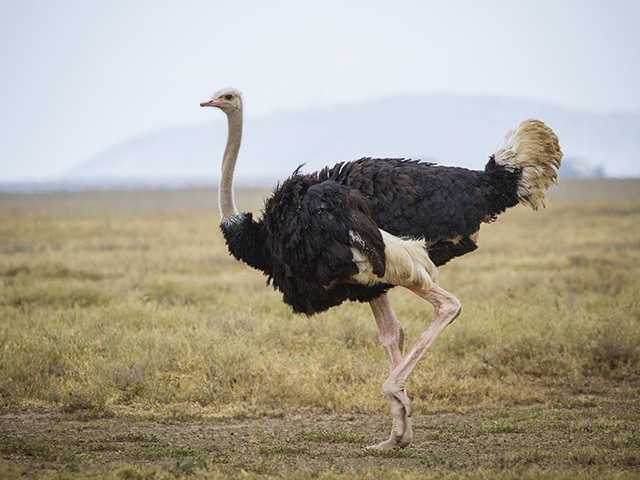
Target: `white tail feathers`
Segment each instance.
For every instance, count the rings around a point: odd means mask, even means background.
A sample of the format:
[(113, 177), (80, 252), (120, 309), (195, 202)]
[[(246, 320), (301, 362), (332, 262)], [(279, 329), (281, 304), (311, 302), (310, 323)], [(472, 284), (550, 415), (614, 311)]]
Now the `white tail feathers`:
[(557, 183), (557, 171), (560, 167), (562, 155), (558, 139), (554, 131), (539, 120), (526, 120), (519, 125), (515, 132), (509, 132), (505, 138), (504, 145), (495, 152), (494, 157), (496, 164), (509, 169), (521, 169), (521, 178), (518, 185), (518, 196), (520, 203), (528, 205), (535, 210), (545, 206), (545, 191), (553, 184)]
[(386, 283), (398, 286), (413, 287), (428, 289), (438, 283), (438, 270), (429, 257), (423, 240), (404, 239), (390, 234), (384, 230), (380, 230), (385, 246), (385, 273), (383, 277), (376, 276), (369, 260), (358, 248), (352, 247), (353, 262), (357, 265), (359, 272), (351, 277), (352, 281), (365, 285), (372, 285), (382, 283)]

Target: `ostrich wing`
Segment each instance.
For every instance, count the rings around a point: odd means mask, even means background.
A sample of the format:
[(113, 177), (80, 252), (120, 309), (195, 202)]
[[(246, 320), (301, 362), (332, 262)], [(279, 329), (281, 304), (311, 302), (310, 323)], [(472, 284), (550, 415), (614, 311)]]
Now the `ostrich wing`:
[(285, 302), (293, 306), (294, 310), (310, 314), (340, 303), (356, 294), (349, 289), (361, 288), (356, 286), (351, 287), (346, 282), (359, 271), (353, 256), (352, 248), (357, 248), (369, 260), (376, 275), (383, 276), (385, 271), (385, 251), (381, 233), (370, 214), (364, 198), (357, 190), (330, 180), (317, 183), (311, 176), (296, 175), (288, 179), (267, 202), (264, 219), (268, 233), (272, 264), (271, 279), (275, 287), (283, 292)]
[[(304, 236), (310, 253), (317, 251), (321, 260), (317, 265), (318, 279), (325, 282), (337, 280), (333, 268), (333, 258), (345, 258), (349, 264), (349, 276), (353, 267), (351, 248), (355, 247), (363, 253), (371, 263), (375, 274), (382, 277), (385, 271), (385, 260), (384, 243), (379, 228), (373, 220), (365, 199), (358, 191), (329, 180), (310, 187), (305, 196), (303, 203), (310, 215), (310, 229), (313, 234)], [(324, 240), (322, 245), (316, 244), (319, 239)]]

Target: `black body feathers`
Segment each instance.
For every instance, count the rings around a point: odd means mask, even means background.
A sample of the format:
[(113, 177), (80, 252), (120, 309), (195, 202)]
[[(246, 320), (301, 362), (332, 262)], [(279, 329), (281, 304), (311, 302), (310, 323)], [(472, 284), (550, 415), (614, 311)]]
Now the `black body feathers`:
[(269, 260), (270, 256), (265, 249), (266, 233), (261, 222), (254, 222), (252, 213), (241, 213), (221, 223), (220, 226), (224, 236), (230, 252), (239, 260), (256, 269), (260, 270), (268, 275), (270, 274), (270, 264)]
[(223, 222), (221, 227), (230, 251), (235, 257), (264, 272), (294, 311), (309, 314), (317, 313), (348, 300), (369, 301), (388, 289), (392, 285), (365, 286), (348, 282), (349, 278), (358, 272), (351, 249), (356, 248), (366, 256), (376, 275), (382, 277), (385, 270), (384, 244), (379, 228), (397, 236), (424, 239), (431, 259), (437, 266), (477, 248), (471, 237), (479, 228), (481, 223), (494, 220), (497, 215), (518, 202), (517, 189), (521, 171), (498, 166), (491, 158), (484, 171), (434, 165), (411, 160), (364, 158), (353, 162), (340, 163), (312, 174), (301, 174), (297, 171), (279, 186), (266, 202), (262, 219), (256, 222), (249, 213), (237, 215)]

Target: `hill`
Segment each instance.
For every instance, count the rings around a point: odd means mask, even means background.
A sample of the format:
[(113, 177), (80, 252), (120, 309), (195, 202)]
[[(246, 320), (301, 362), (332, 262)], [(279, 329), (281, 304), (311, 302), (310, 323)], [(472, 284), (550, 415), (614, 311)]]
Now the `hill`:
[[(264, 117), (247, 119), (237, 174), (243, 183), (269, 182), (287, 175), (303, 162), (307, 171), (343, 160), (350, 160), (364, 156), (421, 158), (444, 164), (481, 168), (507, 131), (524, 119), (533, 117), (543, 119), (558, 132), (567, 161), (566, 176), (632, 176), (640, 174), (636, 159), (640, 157), (640, 114), (626, 113), (605, 115), (566, 109), (537, 102), (503, 98), (444, 95), (402, 96), (328, 108), (275, 113)], [(171, 181), (201, 181), (216, 178), (226, 137), (226, 126), (221, 112), (203, 112), (203, 119), (216, 118), (208, 123), (158, 130), (113, 146), (69, 171), (64, 180), (73, 182), (126, 181), (166, 182)]]

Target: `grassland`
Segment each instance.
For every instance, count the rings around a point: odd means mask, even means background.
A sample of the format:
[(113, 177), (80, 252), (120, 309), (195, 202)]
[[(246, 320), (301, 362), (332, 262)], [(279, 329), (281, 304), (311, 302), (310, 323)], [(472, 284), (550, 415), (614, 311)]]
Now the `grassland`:
[[(441, 268), (441, 283), (461, 299), (465, 312), (445, 333), (415, 371), (408, 388), (414, 403), (415, 444), (409, 449), (382, 454), (367, 453), (362, 447), (388, 435), (389, 422), (380, 386), (386, 375), (386, 362), (368, 306), (350, 303), (313, 318), (294, 316), (260, 275), (229, 257), (218, 229), (213, 190), (36, 194), (0, 194), (0, 478), (111, 478), (115, 479), (206, 478), (390, 478), (640, 478), (640, 181), (565, 183), (553, 193), (549, 208), (538, 213), (517, 207), (480, 231), (480, 250)], [(396, 311), (411, 340), (430, 322), (430, 307), (400, 289), (391, 294)], [(242, 208), (258, 210), (264, 191), (239, 191)]]

